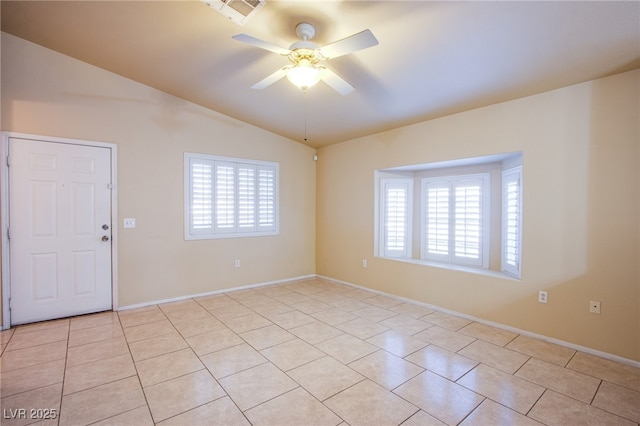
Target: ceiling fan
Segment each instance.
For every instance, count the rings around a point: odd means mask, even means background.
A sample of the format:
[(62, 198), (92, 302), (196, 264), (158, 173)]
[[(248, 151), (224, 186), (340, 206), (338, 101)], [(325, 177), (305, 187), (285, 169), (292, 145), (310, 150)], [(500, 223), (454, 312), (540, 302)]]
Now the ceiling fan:
[(353, 91), (354, 87), (321, 63), (324, 61), (335, 58), (377, 45), (378, 41), (370, 30), (365, 30), (322, 47), (318, 47), (315, 43), (309, 41), (315, 36), (315, 28), (311, 24), (303, 22), (296, 25), (296, 33), (301, 40), (292, 44), (288, 49), (256, 38), (246, 34), (238, 34), (231, 38), (247, 44), (273, 52), (288, 58), (291, 64), (281, 68), (251, 87), (255, 89), (264, 89), (286, 76), (293, 84), (305, 91), (316, 83), (321, 80), (341, 94), (345, 95)]

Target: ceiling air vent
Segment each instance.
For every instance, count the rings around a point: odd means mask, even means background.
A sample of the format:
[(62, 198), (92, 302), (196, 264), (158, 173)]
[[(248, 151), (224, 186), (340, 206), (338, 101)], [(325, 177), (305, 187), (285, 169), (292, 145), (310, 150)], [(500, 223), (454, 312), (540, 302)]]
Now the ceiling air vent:
[(244, 25), (266, 2), (266, 0), (201, 0), (206, 4), (215, 10), (216, 10), (234, 22), (240, 25)]

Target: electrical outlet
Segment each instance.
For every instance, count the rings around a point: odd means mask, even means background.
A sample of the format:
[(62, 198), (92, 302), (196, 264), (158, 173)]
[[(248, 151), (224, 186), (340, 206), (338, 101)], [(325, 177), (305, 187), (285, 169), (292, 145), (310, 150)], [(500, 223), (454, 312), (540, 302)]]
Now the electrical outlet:
[(364, 259), (362, 261), (362, 266), (363, 268), (367, 268), (367, 261), (368, 260)]
[(124, 228), (135, 228), (136, 226), (136, 219), (134, 218), (124, 218)]
[(547, 291), (541, 291), (543, 290), (539, 291), (539, 295), (538, 299), (539, 303), (542, 303), (546, 304), (548, 301), (548, 295)]
[(589, 309), (590, 313), (599, 314), (601, 313), (601, 306), (600, 301), (591, 300), (590, 303), (590, 307)]
[(235, 262), (235, 267), (238, 268), (240, 267), (240, 259), (236, 259)]

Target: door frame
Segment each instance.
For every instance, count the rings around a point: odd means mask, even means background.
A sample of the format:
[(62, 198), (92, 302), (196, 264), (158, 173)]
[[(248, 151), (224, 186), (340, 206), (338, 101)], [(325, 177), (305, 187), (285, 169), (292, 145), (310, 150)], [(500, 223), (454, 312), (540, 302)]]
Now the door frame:
[(110, 149), (111, 173), (111, 228), (112, 233), (111, 260), (112, 309), (117, 312), (118, 306), (117, 241), (118, 222), (117, 213), (117, 145), (112, 143), (45, 136), (12, 132), (0, 132), (0, 136), (2, 140), (0, 168), (0, 224), (2, 239), (2, 257), (1, 261), (2, 269), (2, 324), (0, 331), (10, 328), (11, 320), (9, 307), (11, 286), (9, 237), (8, 233), (10, 225), (9, 209), (10, 197), (8, 154), (9, 156), (9, 138), (29, 139), (35, 141), (68, 144)]

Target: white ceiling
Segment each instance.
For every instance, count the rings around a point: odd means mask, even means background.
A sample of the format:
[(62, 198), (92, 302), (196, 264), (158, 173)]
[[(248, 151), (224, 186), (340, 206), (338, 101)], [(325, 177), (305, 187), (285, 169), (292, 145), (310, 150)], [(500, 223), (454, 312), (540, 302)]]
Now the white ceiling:
[[(640, 68), (640, 2), (596, 1), (467, 2), (447, 1), (270, 1), (246, 24), (240, 27), (199, 1), (1, 1), (1, 30), (28, 40), (243, 121), (315, 147), (327, 145), (421, 121), (545, 91), (633, 69)], [(357, 89), (343, 97), (321, 82), (304, 94), (284, 79), (261, 91), (249, 87), (288, 63), (285, 57), (232, 40), (231, 35), (245, 33), (286, 48), (296, 40), (295, 25), (306, 21), (317, 27), (314, 42), (321, 46), (369, 28), (378, 39), (380, 45), (329, 61), (327, 65)], [(305, 143), (305, 100), (307, 139)]]

